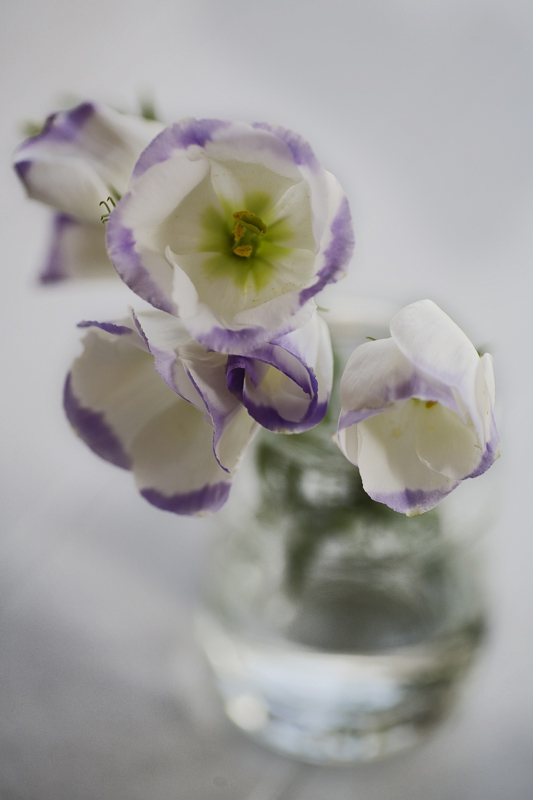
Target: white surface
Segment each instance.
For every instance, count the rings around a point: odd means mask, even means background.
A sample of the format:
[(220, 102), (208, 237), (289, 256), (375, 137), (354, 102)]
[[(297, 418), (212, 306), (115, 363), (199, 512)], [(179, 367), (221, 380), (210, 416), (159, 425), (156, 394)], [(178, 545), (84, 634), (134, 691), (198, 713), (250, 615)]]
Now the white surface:
[[(90, 3), (28, 0), (4, 0), (0, 10), (1, 138), (1, 214), (4, 281), (1, 302), (3, 501), (0, 563), (0, 796), (6, 800), (324, 800), (403, 800), (528, 800), (533, 794), (533, 703), (531, 482), (532, 394), (530, 329), (532, 292), (533, 128), (533, 6), (526, 0), (286, 1), (181, 0), (94, 0)], [(66, 92), (132, 109), (139, 91), (152, 90), (167, 121), (184, 116), (217, 116), (277, 122), (303, 133), (348, 192), (355, 218), (358, 245), (347, 287), (407, 303), (429, 295), (479, 343), (493, 350), (503, 416), (504, 457), (499, 465), (504, 509), (492, 535), (493, 634), (460, 712), (424, 747), (385, 763), (340, 771), (293, 765), (250, 744), (223, 719), (191, 637), (191, 615), (207, 539), (206, 525), (157, 512), (136, 496), (129, 476), (95, 459), (71, 435), (59, 405), (63, 377), (78, 346), (77, 321), (118, 317), (131, 297), (125, 287), (38, 289), (33, 282), (47, 234), (46, 210), (27, 201), (8, 164), (23, 120), (43, 118)]]

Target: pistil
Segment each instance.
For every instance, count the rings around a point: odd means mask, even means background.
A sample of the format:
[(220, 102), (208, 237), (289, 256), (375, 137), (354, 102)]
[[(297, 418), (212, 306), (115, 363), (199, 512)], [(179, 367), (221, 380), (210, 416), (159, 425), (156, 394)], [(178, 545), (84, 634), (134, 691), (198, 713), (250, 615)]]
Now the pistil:
[(232, 253), (243, 258), (248, 258), (255, 253), (261, 237), (266, 233), (267, 227), (260, 217), (246, 210), (234, 212), (233, 216), (236, 222), (235, 226), (232, 232), (234, 237), (235, 246)]

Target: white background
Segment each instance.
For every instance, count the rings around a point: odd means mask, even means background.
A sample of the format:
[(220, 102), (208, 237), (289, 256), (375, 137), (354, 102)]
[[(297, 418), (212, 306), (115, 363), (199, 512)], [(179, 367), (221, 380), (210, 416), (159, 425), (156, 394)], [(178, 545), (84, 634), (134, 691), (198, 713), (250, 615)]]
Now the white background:
[[(533, 5), (525, 0), (286, 0), (180, 0), (91, 0), (3, 0), (0, 12), (1, 205), (2, 525), (0, 544), (0, 795), (3, 800), (336, 800), (501, 800), (527, 800), (533, 796), (532, 499), (531, 329), (533, 286)], [(205, 523), (178, 518), (151, 508), (135, 494), (130, 476), (94, 458), (72, 435), (59, 407), (63, 378), (78, 345), (77, 321), (119, 317), (130, 297), (126, 288), (39, 288), (34, 281), (48, 233), (47, 210), (27, 201), (9, 165), (24, 120), (40, 120), (71, 95), (134, 110), (139, 93), (152, 93), (164, 119), (201, 116), (275, 121), (308, 137), (322, 163), (340, 179), (352, 204), (358, 245), (346, 286), (360, 294), (387, 297), (400, 304), (430, 296), (458, 321), (475, 343), (493, 351), (503, 420), (504, 455), (498, 465), (502, 512), (491, 533), (492, 635), (460, 711), (424, 747), (386, 762), (341, 771), (294, 765), (249, 743), (222, 718), (203, 666), (192, 644), (191, 620), (208, 533)]]

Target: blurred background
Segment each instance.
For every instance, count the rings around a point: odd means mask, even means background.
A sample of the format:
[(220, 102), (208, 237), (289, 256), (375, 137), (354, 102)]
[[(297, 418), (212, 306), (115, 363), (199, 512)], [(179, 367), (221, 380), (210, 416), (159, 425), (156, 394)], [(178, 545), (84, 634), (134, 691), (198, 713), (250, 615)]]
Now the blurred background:
[[(2, 522), (0, 540), (0, 797), (4, 800), (318, 800), (403, 800), (527, 800), (533, 796), (533, 607), (530, 452), (533, 430), (530, 325), (533, 290), (533, 5), (527, 0), (268, 0), (237, 3), (226, 0), (94, 0), (90, 3), (60, 0), (3, 0), (0, 10), (2, 291), (0, 295), (2, 332)], [(170, 122), (185, 116), (265, 120), (292, 128), (308, 138), (322, 163), (339, 178), (351, 202), (358, 246), (345, 287), (361, 296), (382, 297), (398, 305), (430, 296), (459, 323), (476, 344), (494, 353), (505, 455), (497, 465), (502, 510), (489, 535), (492, 626), (488, 643), (457, 713), (422, 747), (381, 763), (339, 770), (295, 764), (261, 750), (225, 721), (194, 641), (192, 619), (213, 522), (183, 519), (155, 510), (136, 495), (130, 475), (99, 461), (74, 438), (60, 409), (63, 377), (79, 349), (77, 321), (121, 317), (127, 302), (140, 303), (121, 285), (38, 287), (36, 280), (50, 231), (48, 210), (26, 199), (9, 163), (26, 121), (38, 121), (67, 102), (93, 98), (135, 112), (141, 96), (153, 98), (161, 118)]]

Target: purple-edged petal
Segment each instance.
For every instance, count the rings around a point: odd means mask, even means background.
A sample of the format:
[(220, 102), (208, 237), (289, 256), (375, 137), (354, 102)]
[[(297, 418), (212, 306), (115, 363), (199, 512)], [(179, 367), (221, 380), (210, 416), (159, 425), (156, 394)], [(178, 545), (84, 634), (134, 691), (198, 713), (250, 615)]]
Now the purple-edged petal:
[(418, 406), (411, 401), (403, 404), (401, 408), (373, 416), (358, 424), (338, 432), (338, 443), (346, 457), (359, 467), (365, 491), (378, 502), (384, 502), (396, 511), (400, 511), (410, 516), (429, 510), (457, 486), (458, 482), (428, 467), (418, 456), (416, 450), (416, 436), (418, 425)]
[[(241, 405), (224, 424), (219, 445), (226, 458), (227, 468), (222, 468), (213, 451), (214, 426), (203, 399), (189, 373), (187, 362), (179, 355), (190, 338), (185, 332), (181, 338), (174, 325), (179, 321), (167, 316), (172, 324), (167, 329), (157, 320), (143, 321), (157, 340), (159, 348), (150, 343), (134, 312), (129, 317), (116, 323), (85, 322), (84, 352), (74, 363), (65, 386), (65, 410), (74, 428), (93, 451), (110, 462), (132, 470), (137, 484), (144, 497), (157, 507), (181, 514), (203, 514), (217, 511), (227, 498), (232, 480), (245, 448), (258, 428)], [(172, 363), (163, 357), (177, 341), (179, 346)], [(234, 405), (239, 405), (224, 385), (224, 392)], [(155, 368), (154, 358), (165, 375), (165, 380)], [(179, 384), (185, 398), (179, 395), (175, 384)], [(224, 376), (224, 365), (218, 370)], [(208, 362), (211, 355), (204, 352)]]
[(47, 284), (60, 282), (66, 279), (77, 278), (89, 279), (107, 277), (116, 278), (116, 273), (111, 264), (108, 257), (105, 244), (105, 231), (101, 223), (89, 223), (61, 213), (54, 216), (51, 240), (48, 252), (43, 269), (39, 277), (40, 282)]
[(192, 382), (182, 358), (183, 350), (192, 345), (198, 347), (191, 339), (181, 322), (173, 316), (157, 311), (133, 313), (134, 323), (148, 350), (154, 357), (155, 369), (171, 389), (194, 406), (205, 415), (207, 409), (202, 397)]
[(405, 307), (391, 320), (390, 326), (392, 337), (406, 358), (418, 369), (456, 391), (456, 397), (463, 413), (467, 412), (475, 426), (479, 436), (483, 439), (483, 421), (479, 412), (476, 387), (476, 375), (479, 365), (479, 356), (473, 345), (461, 329), (432, 300), (422, 300)]
[(376, 501), (387, 505), (393, 510), (404, 514), (409, 517), (416, 516), (430, 510), (436, 506), (456, 488), (457, 484), (431, 490), (419, 489), (412, 490), (407, 488), (393, 492), (372, 491), (365, 488), (368, 494)]
[[(281, 128), (258, 124), (188, 119), (167, 128), (144, 151), (134, 171), (129, 190), (108, 222), (107, 239), (109, 254), (119, 274), (133, 290), (156, 307), (180, 317), (193, 337), (207, 348), (232, 354), (247, 346), (254, 347), (296, 329), (310, 318), (309, 310), (301, 310), (323, 286), (343, 275), (353, 249), (353, 236), (347, 200), (335, 179), (322, 169), (308, 144), (294, 133)], [(246, 241), (236, 231), (236, 214), (247, 212), (260, 219), (260, 228), (248, 229)]]
[(260, 346), (247, 355), (243, 354), (229, 357), (227, 368), (228, 387), (241, 401), (252, 417), (264, 427), (272, 431), (288, 433), (302, 432), (318, 424), (325, 415), (331, 389), (333, 370), (333, 357), (327, 324), (315, 313), (311, 320), (303, 327), (269, 344)]
[(25, 141), (16, 151), (14, 165), (30, 197), (50, 205), (67, 214), (98, 223), (104, 209), (98, 205), (110, 195), (116, 199), (125, 192), (135, 163), (142, 151), (164, 127), (159, 123), (120, 113), (103, 105), (87, 102), (69, 111), (59, 112), (49, 117), (41, 133)]
[(227, 499), (232, 479), (220, 466), (213, 456), (212, 445), (213, 429), (196, 408), (178, 397), (171, 407), (149, 420), (133, 443), (131, 450), (136, 483), (143, 496), (157, 507), (180, 514), (212, 513), (218, 510)]
[(208, 351), (190, 337), (180, 320), (161, 312), (144, 312), (137, 315), (136, 320), (146, 339), (147, 345), (155, 358), (156, 369), (170, 387), (210, 417), (212, 428), (212, 443), (215, 457), (222, 468), (227, 472), (234, 472), (244, 451), (257, 431), (258, 426), (245, 410), (239, 401), (228, 389), (226, 383), (226, 356)]
[(483, 454), (479, 463), (475, 469), (468, 477), (471, 478), (478, 477), (488, 470), (501, 455), (501, 442), (493, 412), (491, 418), (490, 430)]
[(70, 372), (65, 381), (63, 401), (66, 415), (73, 428), (83, 440), (97, 455), (115, 465), (129, 470), (131, 466), (130, 459), (122, 444), (121, 440), (115, 433), (106, 419), (103, 411), (94, 410), (83, 403), (74, 392), (72, 386), (72, 376)]
[(325, 173), (328, 190), (326, 194), (327, 202), (324, 212), (323, 231), (315, 266), (316, 279), (300, 292), (300, 302), (304, 304), (330, 283), (334, 283), (344, 276), (353, 253), (355, 242), (350, 207), (346, 196), (336, 178), (329, 173)]
[(339, 426), (342, 429), (387, 410), (399, 408), (413, 396), (421, 400), (442, 403), (453, 410), (458, 411), (453, 391), (446, 385), (415, 368), (401, 352), (393, 339), (389, 338), (365, 343), (354, 350), (347, 363), (340, 384), (340, 391), (342, 410)]
[[(109, 429), (120, 442), (125, 452), (130, 453), (131, 444), (149, 418), (159, 413), (175, 402), (176, 395), (160, 378), (154, 369), (153, 358), (147, 351), (144, 342), (127, 318), (110, 330), (107, 323), (90, 326), (83, 341), (85, 351), (73, 364), (70, 375), (70, 388), (72, 394), (83, 408), (100, 415)], [(78, 429), (77, 430), (91, 448), (93, 442)]]
[(130, 288), (156, 308), (163, 311), (174, 314), (176, 310), (175, 304), (169, 298), (172, 276), (167, 267), (159, 262), (153, 263), (151, 271), (144, 263), (141, 255), (136, 248), (136, 243), (132, 229), (122, 225), (122, 214), (131, 196), (126, 196), (110, 216), (106, 228), (106, 243), (109, 256), (114, 267), (119, 275)]

